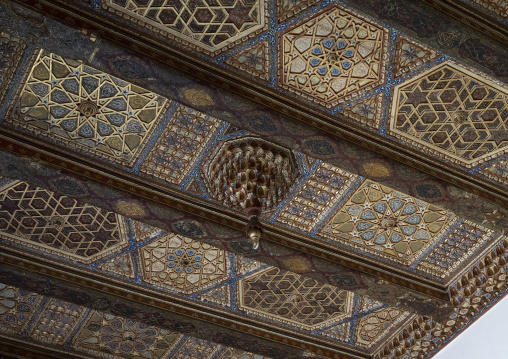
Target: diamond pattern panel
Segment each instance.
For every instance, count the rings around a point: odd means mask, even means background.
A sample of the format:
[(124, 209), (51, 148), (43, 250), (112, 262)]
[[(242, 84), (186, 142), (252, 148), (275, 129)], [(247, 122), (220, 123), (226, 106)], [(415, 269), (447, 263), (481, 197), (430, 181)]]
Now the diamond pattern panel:
[(225, 252), (200, 242), (173, 234), (169, 234), (140, 248), (138, 252), (141, 260), (143, 271), (142, 275), (145, 282), (187, 294), (191, 294), (228, 279), (229, 261)]
[(367, 180), (319, 231), (317, 235), (342, 243), (346, 243), (352, 246), (404, 264), (409, 265), (432, 244), (437, 242), (454, 217), (452, 213), (427, 203), (395, 191), (385, 186)]
[(291, 28), (280, 35), (280, 62), (279, 85), (283, 88), (327, 107), (333, 107), (347, 100), (360, 95), (382, 84), (385, 78), (386, 50), (388, 43), (388, 30), (357, 15), (337, 5), (332, 5), (324, 11), (303, 23)]
[(41, 50), (35, 57), (34, 62), (6, 121), (21, 129), (26, 130), (37, 136), (76, 150), (98, 156), (111, 162), (132, 166), (149, 141), (152, 131), (167, 112), (170, 102), (166, 99), (141, 88), (75, 61)]
[(445, 278), (456, 269), (460, 267), (470, 255), (481, 248), (494, 238), (494, 232), (484, 227), (465, 221), (464, 221), (441, 243), (429, 253), (417, 267), (420, 271), (429, 273), (440, 278)]
[(508, 148), (508, 90), (485, 78), (451, 62), (447, 62), (417, 76), (411, 81), (396, 86), (393, 99), (391, 121), (389, 127), (392, 135), (405, 142), (437, 156), (470, 168), (506, 153)]
[(31, 338), (37, 341), (59, 345), (63, 345), (66, 340), (72, 333), (78, 323), (82, 318), (83, 314), (86, 312), (86, 308), (78, 305), (56, 299), (51, 299), (44, 309), (42, 314), (38, 319), (30, 334)]
[(106, 0), (103, 5), (110, 11), (130, 20), (171, 38), (180, 40), (177, 41), (192, 48), (197, 48), (209, 55), (217, 54), (233, 43), (245, 41), (264, 30), (267, 25), (266, 0), (228, 0), (219, 2), (211, 0), (170, 0), (166, 1), (156, 0)]
[(198, 158), (212, 138), (214, 138), (222, 122), (214, 118), (181, 105), (175, 111), (170, 121), (166, 126), (156, 143), (145, 158), (139, 170), (148, 176), (157, 178), (171, 184), (178, 185), (184, 181)]
[(74, 199), (64, 196), (36, 187), (31, 186), (26, 183), (15, 181), (0, 189), (0, 237), (11, 242), (20, 242), (26, 245), (33, 246), (46, 252), (59, 254), (61, 256), (87, 264), (103, 257), (114, 251), (120, 250), (128, 245), (127, 235), (124, 226), (124, 220), (117, 214), (105, 211), (93, 206), (78, 204)]
[(277, 222), (285, 224), (302, 230), (308, 232), (312, 231), (326, 215), (329, 209), (338, 201), (343, 197), (352, 184), (358, 177), (346, 171), (330, 165), (322, 163), (306, 181), (294, 198), (286, 204), (280, 213), (277, 217)]
[(232, 348), (227, 348), (216, 358), (219, 359), (273, 359), (275, 358), (270, 358), (260, 355), (247, 352), (238, 349)]
[(340, 319), (349, 314), (351, 309), (352, 293), (330, 286), (322, 286), (314, 280), (309, 278), (304, 278), (296, 274), (288, 272), (283, 272), (277, 268), (270, 268), (246, 277), (240, 281), (240, 300), (239, 309), (248, 313), (253, 313), (273, 319), (295, 325), (302, 329), (311, 331), (324, 326), (329, 323)]
[(172, 355), (172, 359), (207, 359), (215, 357), (221, 346), (217, 344), (200, 339), (192, 337), (188, 337), (184, 344), (179, 348), (177, 352)]

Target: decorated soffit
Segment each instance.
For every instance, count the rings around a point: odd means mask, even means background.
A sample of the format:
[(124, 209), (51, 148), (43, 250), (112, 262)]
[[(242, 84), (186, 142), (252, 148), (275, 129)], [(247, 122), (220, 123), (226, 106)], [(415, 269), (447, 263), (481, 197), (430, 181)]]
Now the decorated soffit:
[[(90, 212), (75, 215), (67, 207), (66, 197), (17, 181), (2, 179), (0, 211), (1, 224), (9, 223), (1, 232), (1, 244), (6, 249), (21, 250), (28, 255), (77, 271), (91, 271), (152, 293), (163, 293), (165, 297), (181, 298), (225, 313), (235, 313), (244, 319), (281, 329), (299, 331), (310, 337), (344, 348), (355, 348), (375, 359), (397, 354), (430, 357), (508, 291), (506, 278), (508, 241), (502, 241), (494, 247), (487, 249), (479, 260), (474, 261), (452, 286), (450, 292), (454, 308), (448, 318), (442, 321), (407, 313), (356, 294), (318, 283), (309, 278), (268, 266), (256, 261), (117, 215), (117, 229), (122, 226), (128, 231), (110, 230), (95, 241), (100, 244), (118, 240), (116, 233), (120, 234), (123, 247), (102, 257), (97, 255), (91, 260), (75, 256), (76, 248), (51, 239), (56, 231), (65, 232), (78, 227), (77, 222), (82, 222), (81, 231), (94, 231), (97, 223), (84, 220)], [(145, 357), (157, 358), (192, 357), (194, 350), (203, 351), (211, 358), (221, 352), (234, 357), (250, 358), (254, 355), (215, 344), (163, 328), (123, 317), (119, 306), (115, 311), (101, 312), (109, 307), (107, 298), (94, 298), (91, 308), (34, 293), (30, 290), (0, 284), (0, 336), (12, 338), (22, 336), (33, 342), (99, 357), (120, 357), (120, 353), (132, 358)], [(457, 252), (465, 248), (459, 240), (459, 231), (449, 238), (438, 255), (449, 254), (451, 266)], [(33, 213), (45, 213), (44, 217), (36, 217), (37, 224), (26, 220)], [(55, 229), (53, 217), (64, 218)], [(64, 295), (83, 301), (78, 293)], [(41, 198), (54, 200), (42, 205)], [(29, 276), (22, 276), (28, 286)], [(40, 236), (29, 236), (37, 231)], [(95, 209), (104, 215), (107, 211)], [(30, 288), (38, 286), (33, 282)]]
[[(419, 153), (433, 163), (437, 161), (457, 170), (465, 171), (469, 177), (488, 181), (500, 190), (506, 189), (508, 183), (503, 170), (507, 158), (508, 138), (505, 112), (507, 89), (505, 84), (458, 64), (456, 60), (421, 43), (404, 33), (370, 17), (341, 2), (328, 2), (300, 1), (296, 3), (280, 1), (275, 7), (263, 1), (232, 1), (220, 4), (178, 2), (174, 4), (155, 1), (105, 0), (95, 8), (95, 14), (112, 16), (124, 26), (135, 28), (143, 36), (174, 44), (190, 53), (199, 54), (202, 60), (222, 66), (234, 76), (257, 82), (290, 98), (301, 100), (306, 105), (328, 112), (337, 123), (347, 122), (358, 125), (390, 141), (394, 146)], [(460, 30), (450, 30), (437, 39), (443, 49), (456, 48), (461, 40)], [(480, 5), (504, 13), (503, 5), (490, 1), (479, 1)], [(453, 70), (450, 79), (432, 80), (445, 67)], [(473, 143), (477, 139), (483, 143), (477, 150)], [(406, 112), (411, 119), (407, 124), (402, 118)], [(484, 90), (490, 95), (483, 97), (478, 94)], [(452, 91), (456, 94), (456, 100), (448, 97)], [(426, 84), (428, 79), (434, 86), (429, 88)], [(418, 116), (411, 118), (412, 111), (416, 111)]]
[[(352, 251), (441, 281), (460, 272), (456, 269), (481, 254), (482, 259), (463, 270), (450, 291), (455, 310), (447, 322), (437, 323), (419, 318), (410, 323), (377, 354), (378, 359), (402, 353), (431, 355), (504, 293), (506, 258), (502, 245), (492, 249), (488, 246), (498, 235), (482, 227), (456, 217), (450, 212), (334, 167), (298, 154), (304, 177), (296, 190), (273, 216), (265, 219), (267, 225), (279, 225), (296, 231), (311, 232), (310, 236)], [(208, 150), (225, 138), (245, 135), (214, 118), (166, 99), (94, 69), (47, 52), (30, 49), (24, 70), (10, 102), (9, 126), (85, 156), (162, 185), (192, 193), (204, 201), (210, 200), (199, 175), (201, 162)], [(503, 154), (504, 126), (503, 85), (476, 73), (445, 57), (427, 61), (427, 69), (420, 69), (421, 64), (408, 49), (414, 41), (399, 33), (396, 38), (399, 44), (393, 47), (417, 73), (407, 66), (389, 66), (403, 78), (392, 84), (400, 102), (390, 103), (385, 92), (368, 97), (372, 104), (383, 104), (379, 111), (399, 111), (408, 128), (419, 127), (417, 132), (404, 132), (398, 140), (429, 152), (436, 151), (449, 161), (454, 159), (472, 172), (506, 184), (506, 158)], [(5, 198), (12, 204), (25, 196), (19, 215), (29, 206), (31, 213), (18, 222), (2, 217), (2, 225), (18, 234), (3, 237), (4, 244), (38, 253), (43, 250), (46, 257), (83, 266), (134, 282), (142, 279), (173, 295), (192, 296), (196, 287), (203, 284), (208, 292), (225, 282), (222, 269), (205, 280), (203, 275), (186, 276), (191, 280), (182, 280), (165, 273), (143, 272), (149, 262), (156, 270), (166, 266), (160, 259), (167, 255), (167, 267), (187, 273), (189, 263), (197, 264), (198, 250), (211, 249), (176, 236), (162, 244), (154, 239), (139, 242), (134, 255), (131, 238), (127, 242), (117, 214), (109, 213), (94, 217), (100, 210), (96, 207), (78, 205), (72, 201), (57, 199), (48, 191), (21, 186)], [(244, 310), (270, 321), (274, 315), (283, 318), (280, 325), (291, 326), (296, 322), (262, 299), (262, 310), (244, 301)], [(8, 50), (1, 69), (9, 68), (22, 57), (23, 43), (3, 34), (2, 43)], [(419, 140), (418, 131), (424, 132), (434, 127), (441, 137), (446, 133), (448, 144), (438, 150)], [(386, 310), (383, 314), (372, 313), (362, 318), (368, 328), (382, 328), (392, 317)], [(268, 277), (279, 269), (262, 266), (244, 276), (268, 286)], [(453, 118), (453, 125), (433, 123), (426, 129), (426, 102), (439, 117)], [(325, 330), (319, 325), (330, 322), (324, 314), (317, 323), (300, 309), (296, 318), (304, 318), (306, 330)], [(86, 89), (72, 96), (70, 76), (73, 70), (90, 79), (77, 83)], [(63, 239), (62, 234), (70, 234), (74, 241), (97, 235), (98, 241), (82, 246)], [(484, 139), (480, 148), (468, 148), (467, 139), (473, 137), (471, 123), (479, 137)], [(357, 342), (367, 347), (377, 335), (358, 331)], [(110, 121), (112, 109), (134, 124)], [(221, 290), (208, 296), (210, 305), (220, 305)], [(306, 302), (310, 292), (291, 298), (293, 305)], [(325, 213), (317, 227), (310, 220), (310, 213)], [(417, 57), (424, 58), (432, 50), (418, 45)], [(351, 114), (366, 121), (365, 112), (358, 106)], [(33, 76), (38, 65), (42, 74), (48, 73), (51, 81)], [(342, 301), (333, 308), (342, 314), (349, 307)], [(260, 54), (265, 45), (256, 47), (255, 41), (248, 50)], [(248, 56), (238, 52), (237, 61), (245, 66)], [(242, 289), (256, 298), (247, 279)], [(348, 330), (335, 327), (332, 337), (336, 338)], [(158, 230), (140, 225), (145, 236)], [(188, 247), (178, 255), (174, 242)], [(489, 159), (481, 154), (491, 149), (496, 159)], [(217, 248), (215, 254), (207, 258), (224, 258)], [(384, 128), (395, 132), (398, 122)], [(460, 112), (461, 106), (470, 110), (466, 117)], [(412, 111), (412, 119), (404, 119), (403, 113)], [(477, 157), (486, 164), (474, 168)], [(176, 123), (173, 130), (161, 135), (162, 131)], [(117, 98), (110, 86), (124, 95)], [(26, 105), (35, 101), (36, 112)], [(68, 120), (71, 125), (66, 129), (61, 122)], [(277, 271), (278, 279), (283, 283), (284, 275)], [(9, 188), (9, 182), (3, 181), (3, 189)], [(388, 170), (377, 164), (376, 171)], [(139, 98), (147, 102), (139, 108)], [(13, 76), (9, 69), (2, 76)], [(329, 210), (325, 198), (333, 203)], [(234, 273), (231, 264), (226, 273)], [(125, 226), (133, 226), (125, 218)], [(160, 157), (154, 150), (157, 143)], [(37, 220), (30, 221), (32, 212)], [(160, 284), (168, 280), (167, 288)], [(176, 132), (176, 143), (171, 135)], [(201, 124), (205, 122), (205, 135)], [(205, 267), (192, 267), (198, 271)]]
[(464, 3), (472, 6), (476, 9), (481, 10), (497, 20), (504, 24), (508, 24), (508, 5), (505, 1), (491, 0), (460, 0)]
[[(221, 174), (208, 172), (207, 167), (217, 149), (228, 143), (238, 143), (252, 135), (245, 131), (238, 131), (224, 122), (90, 67), (43, 50), (34, 50), (29, 58), (3, 124), (17, 131), (72, 152), (85, 159), (101, 162), (111, 170), (148, 181), (156, 186), (181, 191), (196, 197), (202, 202), (222, 206), (213, 200), (204, 173), (215, 177)], [(498, 234), (481, 226), (465, 221), (451, 212), (323, 162), (295, 152), (294, 156), (301, 175), (286, 200), (271, 212), (264, 213), (264, 220), (269, 225), (303, 235), (309, 242), (324, 243), (332, 250), (363, 256), (376, 263), (444, 284), (485, 246), (498, 239)], [(479, 106), (471, 100), (480, 96), (490, 105), (500, 103), (499, 94), (483, 87), (471, 89), (475, 80), (457, 75), (457, 67), (444, 62), (438, 70), (432, 70), (434, 82), (424, 73), (411, 83), (397, 85), (401, 93), (399, 123), (401, 118), (410, 123), (429, 106), (426, 102), (407, 104), (405, 90), (424, 85), (432, 88), (452, 84), (458, 88), (449, 89), (439, 100), (451, 105), (450, 109), (442, 107), (442, 117), (462, 113), (461, 106)], [(455, 235), (453, 264), (441, 255), (442, 247)], [(485, 149), (476, 146), (463, 154), (474, 158), (476, 152), (488, 150), (490, 128), (484, 127)], [(477, 110), (476, 118), (500, 112), (490, 108)], [(388, 171), (382, 163), (372, 164), (374, 172)], [(72, 229), (73, 235), (83, 236), (79, 229)], [(41, 206), (46, 206), (49, 200), (41, 199)], [(424, 114), (420, 120), (424, 124), (428, 116)], [(58, 227), (58, 220), (54, 219), (54, 228)], [(453, 145), (459, 147), (458, 140)]]
[(0, 284), (0, 337), (16, 339), (22, 336), (27, 341), (50, 346), (61, 351), (60, 355), (65, 354), (85, 354), (89, 358), (126, 358), (139, 359), (143, 358), (160, 359), (174, 358), (187, 359), (231, 359), (235, 358), (248, 359), (270, 359), (270, 358), (214, 343), (135, 320), (100, 310), (92, 309), (58, 299), (45, 296), (5, 284)]
[[(109, 277), (169, 296), (175, 296), (229, 313), (235, 313), (245, 320), (263, 322), (275, 328), (286, 328), (343, 348), (355, 348), (369, 354), (415, 315), (377, 302), (363, 296), (328, 285), (322, 285), (313, 279), (279, 269), (233, 253), (117, 215), (114, 224), (93, 222), (88, 218), (99, 217), (108, 213), (91, 206), (86, 206), (84, 211), (75, 209), (74, 200), (18, 181), (3, 180), (0, 202), (0, 240), (3, 246), (17, 248), (47, 261), (88, 269)], [(83, 333), (73, 337), (73, 347), (83, 347), (91, 353), (106, 345), (95, 327), (107, 318), (102, 314), (83, 309), (73, 316), (75, 323), (82, 323)], [(92, 240), (85, 237), (78, 239), (71, 235), (77, 231), (103, 233)], [(95, 248), (98, 255), (75, 256), (82, 245)], [(112, 253), (102, 249), (115, 240), (123, 244)], [(110, 350), (120, 350), (122, 344), (114, 340)], [(55, 241), (54, 237), (62, 237), (69, 232), (67, 241)], [(147, 329), (130, 324), (130, 330)], [(46, 330), (41, 335), (53, 338), (52, 334)], [(72, 328), (66, 328), (65, 334), (70, 335)], [(68, 315), (68, 311), (54, 309)], [(63, 337), (60, 344), (67, 341)], [(88, 319), (81, 318), (85, 313)], [(55, 217), (59, 222), (55, 226)]]

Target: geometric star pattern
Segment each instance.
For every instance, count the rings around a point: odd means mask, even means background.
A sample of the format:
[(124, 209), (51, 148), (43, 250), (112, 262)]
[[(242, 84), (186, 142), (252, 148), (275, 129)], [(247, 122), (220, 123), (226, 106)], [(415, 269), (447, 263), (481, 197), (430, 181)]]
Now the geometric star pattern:
[(264, 30), (267, 25), (266, 10), (267, 3), (263, 0), (229, 0), (218, 2), (211, 0), (170, 0), (166, 1), (154, 0), (106, 0), (104, 6), (110, 11), (122, 14), (122, 16), (150, 29), (154, 28), (158, 33), (171, 38), (178, 38), (179, 42), (193, 49), (197, 48), (208, 55), (216, 55), (233, 43), (245, 41)]
[(19, 95), (6, 119), (8, 123), (28, 131), (37, 136), (75, 150), (81, 151), (115, 163), (132, 166), (153, 134), (152, 130), (162, 119), (167, 112), (167, 107), (171, 104), (168, 100), (151, 92), (73, 60), (66, 59), (41, 49), (35, 59)]
[(78, 204), (75, 199), (57, 194), (38, 187), (31, 186), (24, 182), (14, 181), (0, 188), (0, 235), (2, 239), (17, 243), (23, 243), (35, 248), (86, 264), (90, 263), (116, 251), (120, 250), (128, 245), (127, 236), (122, 217), (112, 212), (108, 212), (91, 205)]
[(125, 253), (103, 263), (96, 267), (105, 272), (113, 273), (119, 275), (123, 277), (127, 277), (133, 279), (135, 278), (134, 265), (131, 253)]
[(339, 114), (372, 128), (378, 130), (381, 124), (381, 121), (385, 113), (385, 108), (384, 104), (385, 100), (383, 93), (379, 93), (355, 102), (351, 106), (345, 107), (339, 113)]
[(0, 332), (19, 335), (22, 331), (36, 310), (38, 305), (42, 301), (42, 296), (25, 290), (0, 283)]
[(224, 251), (210, 246), (210, 245), (192, 240), (192, 239), (173, 234), (169, 234), (141, 247), (138, 251), (141, 261), (143, 280), (148, 283), (186, 294), (191, 294), (205, 289), (210, 286), (228, 279), (229, 267), (229, 259)]
[(450, 61), (449, 61), (418, 75), (409, 82), (405, 82), (395, 87), (390, 124), (390, 134), (414, 147), (422, 148), (426, 152), (470, 168), (506, 153), (508, 149), (508, 90), (501, 87), (494, 82), (478, 75)]
[(333, 107), (355, 96), (359, 96), (377, 87), (383, 83), (385, 78), (385, 65), (387, 61), (386, 51), (388, 42), (388, 31), (384, 28), (358, 16), (337, 5), (332, 5), (302, 24), (293, 27), (282, 33), (279, 38), (281, 56), (279, 72), (279, 83), (281, 87), (326, 107)]
[(348, 314), (352, 310), (351, 305), (354, 294), (331, 286), (323, 286), (314, 280), (302, 277), (294, 273), (284, 272), (277, 268), (272, 267), (260, 272), (256, 272), (240, 281), (240, 309), (248, 313), (254, 313), (298, 326), (300, 328), (311, 331), (324, 326), (329, 323), (338, 320)]
[(94, 311), (89, 318), (83, 325), (81, 330), (73, 341), (72, 346), (80, 351), (104, 357), (101, 353), (108, 353), (107, 358), (131, 358), (142, 359), (146, 358), (153, 359), (160, 359), (167, 358), (168, 353), (173, 346), (180, 340), (183, 335), (169, 330), (148, 325), (135, 320), (124, 318), (107, 313)]
[(450, 212), (412, 197), (405, 195), (385, 186), (367, 180), (353, 193), (349, 199), (328, 222), (323, 228), (318, 231), (318, 235), (398, 262), (408, 266), (432, 244), (439, 240), (440, 236), (448, 227), (455, 216)]

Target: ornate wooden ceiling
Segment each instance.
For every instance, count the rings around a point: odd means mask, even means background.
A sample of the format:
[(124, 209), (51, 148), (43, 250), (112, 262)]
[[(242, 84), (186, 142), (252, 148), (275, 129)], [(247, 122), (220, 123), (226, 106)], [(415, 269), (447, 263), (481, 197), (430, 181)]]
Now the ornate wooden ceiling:
[[(2, 245), (0, 338), (9, 353), (58, 351), (74, 357), (138, 357), (269, 358), (297, 357), (374, 358), (430, 357), (506, 292), (506, 202), (508, 147), (504, 50), (498, 45), (505, 26), (502, 18), (491, 26), (491, 38), (450, 18), (477, 5), (496, 12), (488, 2), (428, 1), (447, 11), (403, 1), (287, 2), (244, 1), (204, 2), (122, 0), (26, 2), (34, 11), (11, 2), (1, 2), (0, 21), (6, 24), (0, 37), (0, 142), (1, 146), (0, 235)], [(293, 152), (301, 175), (286, 201), (262, 218), (265, 234), (258, 252), (244, 242), (245, 215), (214, 201), (202, 177), (208, 156), (224, 143), (258, 135)], [(31, 338), (23, 345), (19, 338)]]

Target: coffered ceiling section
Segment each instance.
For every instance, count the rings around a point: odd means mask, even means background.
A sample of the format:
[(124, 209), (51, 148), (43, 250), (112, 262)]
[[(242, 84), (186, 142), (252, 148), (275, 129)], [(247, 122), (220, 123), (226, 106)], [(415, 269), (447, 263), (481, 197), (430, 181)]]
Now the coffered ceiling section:
[(90, 153), (114, 163), (132, 166), (142, 153), (143, 149), (153, 136), (152, 129), (159, 126), (166, 116), (171, 102), (153, 93), (72, 60), (64, 59), (57, 55), (42, 50), (33, 56), (31, 68), (26, 74), (23, 87), (19, 91), (18, 98), (12, 109), (9, 117), (13, 123), (30, 132), (39, 134), (57, 143), (64, 143), (85, 153)]
[[(344, 4), (309, 1), (287, 2), (278, 0), (274, 7), (262, 1), (213, 3), (180, 1), (166, 2), (151, 0), (104, 0), (100, 12), (113, 15), (123, 24), (142, 31), (142, 35), (171, 43), (201, 56), (201, 61), (218, 64), (228, 69), (232, 76), (257, 81), (269, 91), (274, 90), (287, 97), (297, 99), (317, 110), (325, 110), (334, 124), (356, 124), (378, 134), (400, 149), (421, 154), (430, 163), (440, 163), (467, 174), (468, 178), (481, 178), (500, 190), (508, 185), (508, 179), (503, 169), (508, 143), (506, 122), (506, 86), (485, 75), (458, 64), (451, 58), (421, 43), (400, 31), (363, 14), (352, 6)], [(503, 13), (505, 5), (491, 1), (475, 1), (475, 5)]]
[[(224, 187), (230, 160), (225, 151), (252, 146), (259, 152), (271, 144), (224, 122), (85, 65), (39, 49), (30, 56), (31, 62), (25, 68), (4, 124), (17, 132), (28, 134), (41, 143), (51, 144), (93, 163), (101, 162), (111, 171), (136, 178), (162, 189), (178, 190), (197, 198), (200, 204), (217, 206), (223, 211), (243, 211), (238, 202), (245, 193), (228, 196), (218, 190)], [(270, 205), (262, 215), (266, 223), (337, 252), (363, 256), (370, 262), (383, 267), (395, 268), (410, 276), (422, 276), (442, 285), (500, 234), (457, 217), (454, 213), (284, 147), (273, 145), (292, 165), (294, 169), (284, 201), (268, 198)], [(478, 162), (503, 152), (505, 125), (502, 119), (506, 111), (503, 95), (493, 82), (480, 82), (476, 75), (451, 62), (446, 62), (394, 87), (399, 99), (393, 103), (390, 130), (405, 140), (419, 141), (419, 149), (428, 141), (441, 142), (443, 146), (434, 146), (435, 151), (442, 151), (459, 158)], [(74, 208), (75, 202), (66, 199), (62, 205), (47, 192), (26, 189), (21, 184), (1, 193), (6, 199), (29, 204), (34, 211), (31, 217), (9, 225), (14, 234), (35, 231), (45, 234), (45, 243), (57, 241), (62, 229), (78, 239), (96, 232), (96, 241), (104, 231), (115, 231), (117, 240), (94, 244), (95, 252), (62, 239), (62, 248), (71, 248), (81, 260), (114, 248), (120, 249), (125, 244), (124, 233), (114, 214), (98, 215), (93, 208)], [(174, 288), (183, 293), (194, 293), (196, 287), (215, 284), (227, 278), (229, 263), (226, 253), (174, 237), (159, 240), (143, 247), (139, 260), (147, 267), (142, 276), (147, 281)], [(344, 29), (360, 20), (334, 6), (325, 15), (311, 19), (310, 35), (295, 37), (297, 44), (328, 53), (321, 40), (308, 40), (317, 34), (341, 23)], [(384, 34), (384, 30), (370, 25), (354, 27), (366, 42), (359, 52), (377, 47), (377, 34)], [(182, 271), (191, 271), (186, 281), (173, 276), (161, 259), (173, 258), (172, 265)], [(33, 229), (45, 221), (50, 221), (54, 229)], [(241, 174), (238, 185), (252, 174), (247, 169)], [(119, 266), (130, 266), (131, 258), (114, 259), (125, 263)], [(420, 136), (420, 131), (433, 131), (437, 134)], [(490, 177), (500, 174), (496, 171), (484, 170)], [(79, 197), (79, 186), (69, 184)], [(408, 39), (401, 45), (401, 54), (409, 43)], [(189, 267), (180, 267), (183, 262), (194, 263)], [(131, 213), (137, 207), (125, 204)], [(382, 163), (375, 170), (383, 170)]]
[(90, 358), (108, 358), (113, 359), (126, 358), (139, 359), (143, 358), (158, 359), (176, 358), (187, 359), (191, 358), (210, 359), (258, 359), (269, 358), (186, 335), (140, 321), (100, 310), (94, 310), (62, 300), (45, 296), (26, 290), (0, 283), (0, 337), (17, 339), (24, 334), (24, 340), (50, 346), (54, 349), (62, 351), (59, 355), (78, 353), (86, 355)]
[[(76, 222), (90, 222), (94, 215), (99, 218), (109, 213), (97, 209), (89, 214), (65, 215), (61, 212), (76, 212), (60, 203), (75, 201), (18, 181), (4, 180), (0, 201), (0, 223), (10, 223), (0, 231), (1, 244), (12, 249), (22, 249), (26, 253), (48, 262), (58, 263), (65, 268), (90, 270), (129, 285), (137, 286), (135, 290), (154, 292), (212, 308), (225, 315), (233, 314), (245, 321), (253, 320), (257, 323), (264, 323), (275, 329), (296, 331), (334, 346), (337, 351), (341, 348), (356, 348), (365, 353), (371, 353), (377, 345), (382, 343), (395, 331), (415, 315), (377, 302), (366, 297), (328, 285), (322, 285), (313, 279), (265, 265), (257, 261), (216, 248), (177, 234), (169, 233), (136, 221), (119, 216), (109, 232), (104, 230), (94, 240), (69, 235), (66, 243), (53, 240), (52, 233), (76, 227)], [(41, 328), (61, 325), (56, 330), (62, 335), (60, 339), (41, 329), (36, 334), (35, 340), (50, 338), (58, 345), (72, 340), (72, 346), (95, 355), (100, 348), (107, 347), (110, 352), (120, 351), (126, 337), (138, 335), (148, 349), (154, 341), (146, 342), (149, 328), (141, 323), (127, 322), (113, 315), (82, 309), (75, 313), (66, 307), (59, 309), (59, 303), (49, 303), (49, 309), (69, 319), (60, 323), (50, 320), (50, 314), (40, 317)], [(12, 312), (17, 308), (9, 304), (17, 291), (6, 288), (0, 295), (0, 315), (15, 315), (4, 332), (14, 333), (30, 319)], [(84, 259), (74, 256), (75, 248), (93, 246), (99, 255)], [(38, 217), (41, 197), (54, 201), (54, 208), (44, 207), (44, 217)], [(118, 242), (121, 235), (120, 245), (113, 251), (99, 251), (109, 242)], [(22, 298), (36, 304), (40, 297), (24, 294)], [(76, 335), (66, 337), (78, 323), (82, 326)], [(40, 234), (36, 236), (26, 234), (27, 228)], [(156, 349), (169, 349), (171, 344), (163, 347), (156, 345)], [(129, 350), (141, 351), (141, 344)], [(106, 340), (106, 336), (115, 336), (119, 338)], [(166, 335), (154, 334), (162, 340)], [(24, 313), (29, 313), (31, 307), (27, 306)], [(84, 227), (89, 231), (94, 223)], [(16, 302), (18, 307), (24, 303), (20, 300)], [(1, 305), (7, 306), (2, 314)]]

